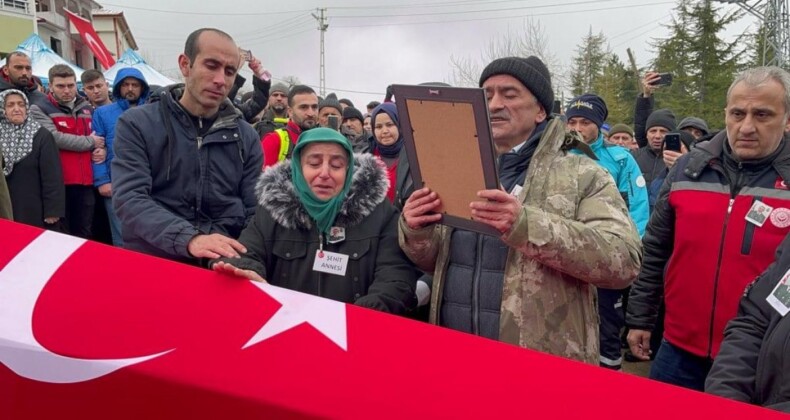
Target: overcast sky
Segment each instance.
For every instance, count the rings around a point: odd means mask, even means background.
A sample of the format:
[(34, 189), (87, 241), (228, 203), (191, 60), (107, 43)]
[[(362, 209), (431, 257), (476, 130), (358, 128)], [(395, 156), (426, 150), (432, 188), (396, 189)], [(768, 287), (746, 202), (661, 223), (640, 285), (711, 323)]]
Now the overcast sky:
[[(652, 40), (666, 36), (665, 25), (670, 23), (676, 1), (646, 0), (532, 0), (528, 1), (466, 0), (408, 0), (404, 2), (371, 0), (318, 1), (224, 0), (212, 2), (196, 2), (192, 0), (113, 0), (99, 3), (106, 9), (123, 11), (144, 58), (171, 78), (177, 75), (177, 57), (189, 32), (201, 27), (216, 27), (232, 35), (239, 46), (251, 50), (277, 78), (285, 76), (295, 76), (318, 91), (320, 34), (317, 20), (310, 15), (325, 6), (328, 26), (325, 36), (326, 90), (353, 100), (359, 109), (370, 100), (382, 100), (386, 85), (394, 83), (415, 84), (430, 81), (451, 81), (452, 71), (450, 56), (479, 58), (482, 51), (491, 41), (524, 26), (526, 19), (534, 19), (542, 25), (557, 56), (567, 68), (577, 46), (590, 29), (595, 33), (603, 31), (613, 52), (627, 63), (626, 47), (635, 51), (638, 66), (645, 66), (653, 56)], [(754, 30), (755, 19), (747, 15), (728, 30), (727, 37)], [(738, 6), (718, 3), (725, 10), (732, 10)], [(247, 77), (252, 74), (246, 67), (242, 74)]]

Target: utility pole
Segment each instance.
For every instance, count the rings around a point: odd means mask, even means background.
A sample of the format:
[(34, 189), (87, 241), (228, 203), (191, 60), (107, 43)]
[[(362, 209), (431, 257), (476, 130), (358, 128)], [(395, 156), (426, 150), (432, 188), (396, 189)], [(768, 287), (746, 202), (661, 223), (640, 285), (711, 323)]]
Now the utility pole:
[(325, 33), (328, 28), (326, 13), (327, 8), (318, 8), (317, 11), (319, 12), (320, 16), (313, 13), (310, 14), (318, 21), (318, 29), (320, 33), (320, 96), (325, 96), (325, 88), (326, 90), (325, 81)]
[[(750, 5), (748, 0), (717, 0), (722, 3), (736, 4), (761, 20), (765, 28), (765, 40), (768, 47), (772, 49), (774, 54), (770, 61), (764, 63), (764, 65), (775, 65), (787, 69), (790, 67), (790, 16), (788, 13), (788, 0), (765, 0), (751, 1)], [(762, 56), (765, 58), (765, 51)]]

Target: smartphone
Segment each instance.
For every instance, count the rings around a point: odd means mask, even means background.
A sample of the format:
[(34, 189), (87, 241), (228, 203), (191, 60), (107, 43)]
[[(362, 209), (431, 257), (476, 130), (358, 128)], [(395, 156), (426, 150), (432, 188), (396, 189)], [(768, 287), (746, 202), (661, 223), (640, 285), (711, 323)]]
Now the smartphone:
[(673, 75), (670, 73), (659, 73), (659, 78), (650, 85), (657, 86), (670, 86), (672, 83), (673, 79)]
[(328, 124), (329, 128), (331, 128), (335, 130), (339, 130), (339, 119), (337, 115), (329, 115), (328, 118)]
[(247, 50), (240, 48), (239, 49), (239, 53), (242, 58), (242, 60), (249, 62), (252, 60), (253, 56), (251, 50)]
[(667, 133), (664, 138), (664, 150), (669, 150), (677, 152), (681, 152), (681, 139), (679, 133)]

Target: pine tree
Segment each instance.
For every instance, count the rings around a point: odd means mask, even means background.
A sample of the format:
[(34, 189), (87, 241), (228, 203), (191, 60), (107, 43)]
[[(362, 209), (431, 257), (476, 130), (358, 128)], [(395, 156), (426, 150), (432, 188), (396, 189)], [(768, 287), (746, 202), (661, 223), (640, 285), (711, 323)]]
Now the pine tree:
[(747, 56), (745, 62), (746, 67), (752, 67), (763, 66), (772, 61), (775, 57), (775, 52), (766, 38), (768, 34), (767, 28), (763, 25), (760, 25), (756, 32), (748, 35), (746, 39), (747, 46), (745, 51)]
[(631, 72), (627, 70), (624, 64), (615, 53), (606, 54), (601, 73), (593, 82), (593, 87), (590, 91), (600, 96), (606, 102), (609, 113), (607, 121), (613, 124), (623, 122), (632, 122), (633, 99), (636, 95), (630, 81)]
[(741, 67), (740, 63), (742, 52), (736, 48), (741, 42), (740, 38), (728, 44), (720, 35), (728, 25), (741, 17), (742, 13), (737, 11), (720, 16), (720, 9), (714, 7), (711, 0), (692, 1), (688, 0), (680, 0), (676, 9), (676, 15), (669, 27), (671, 32), (670, 37), (656, 43), (658, 53), (652, 67), (657, 71), (673, 73), (674, 78), (672, 86), (660, 89), (656, 94), (657, 106), (671, 108), (679, 119), (689, 116), (695, 116), (706, 120), (710, 128), (723, 127), (723, 111), (726, 101), (726, 92), (734, 76)]
[(589, 33), (583, 38), (581, 43), (576, 47), (576, 55), (573, 59), (573, 63), (570, 75), (570, 84), (572, 96), (576, 96), (588, 92), (592, 92), (594, 88), (594, 83), (598, 78), (602, 76), (606, 60), (609, 53), (604, 34), (601, 32), (594, 35), (591, 27)]

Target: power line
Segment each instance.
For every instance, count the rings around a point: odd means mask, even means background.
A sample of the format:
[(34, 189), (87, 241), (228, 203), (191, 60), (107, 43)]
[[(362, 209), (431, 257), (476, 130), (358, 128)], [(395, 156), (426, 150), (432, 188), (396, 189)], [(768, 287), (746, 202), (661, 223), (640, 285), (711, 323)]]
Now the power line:
[(309, 12), (310, 9), (286, 11), (263, 12), (259, 13), (252, 13), (248, 12), (242, 13), (205, 12), (193, 12), (181, 10), (168, 10), (137, 7), (133, 7), (125, 5), (108, 3), (102, 3), (106, 6), (111, 6), (124, 9), (163, 13), (185, 15), (212, 16), (265, 16), (287, 14)]
[(401, 26), (449, 23), (455, 23), (479, 21), (522, 18), (539, 16), (564, 15), (572, 13), (579, 13), (614, 10), (659, 5), (674, 4), (674, 1), (662, 1), (664, 2), (645, 3), (636, 5), (620, 6), (601, 8), (569, 11), (551, 12), (511, 16), (486, 17), (482, 18), (447, 20), (439, 20), (415, 22), (378, 23), (355, 25), (334, 25), (335, 28), (350, 28), (390, 26)]
[(483, 9), (459, 11), (431, 12), (423, 13), (394, 14), (380, 15), (358, 15), (334, 16), (335, 19), (362, 18), (380, 18), (403, 17), (428, 16), (461, 14), (510, 11), (528, 9), (552, 8), (554, 7), (571, 6), (595, 3), (605, 3), (619, 1), (621, 0), (585, 0), (583, 1), (579, 1), (567, 3), (562, 3), (550, 5), (535, 5), (495, 9)]

